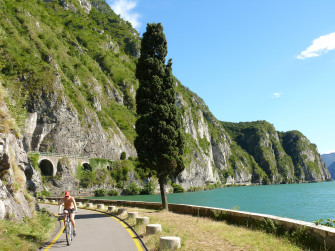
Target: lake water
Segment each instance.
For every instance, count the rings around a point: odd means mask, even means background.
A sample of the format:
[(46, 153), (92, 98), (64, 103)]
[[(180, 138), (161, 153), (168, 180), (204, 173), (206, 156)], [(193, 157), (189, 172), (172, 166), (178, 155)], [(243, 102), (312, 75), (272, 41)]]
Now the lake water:
[[(335, 219), (335, 181), (331, 182), (295, 184), (271, 185), (264, 186), (234, 187), (222, 188), (206, 191), (192, 192), (176, 194), (168, 194), (168, 201), (169, 203), (205, 206), (229, 209), (236, 207), (241, 211), (245, 211), (272, 215), (312, 222), (319, 219), (326, 219), (330, 218)], [(136, 196), (103, 197), (104, 199), (142, 201), (151, 202), (161, 202), (160, 195), (140, 195)]]

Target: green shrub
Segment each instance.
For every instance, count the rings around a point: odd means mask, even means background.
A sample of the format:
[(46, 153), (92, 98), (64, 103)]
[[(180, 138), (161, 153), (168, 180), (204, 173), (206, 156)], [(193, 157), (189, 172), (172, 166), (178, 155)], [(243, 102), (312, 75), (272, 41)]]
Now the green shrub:
[(126, 152), (122, 152), (120, 158), (122, 160), (126, 160)]
[(39, 153), (28, 153), (28, 157), (31, 164), (34, 169), (38, 170), (38, 162), (40, 155)]
[(145, 183), (143, 190), (142, 188), (141, 194), (149, 194), (151, 195), (155, 193), (155, 189), (156, 185), (154, 181), (152, 180), (150, 180), (146, 185)]
[(333, 219), (329, 219), (323, 220), (325, 219), (320, 219), (313, 222), (313, 223), (317, 225), (323, 225), (328, 227), (332, 227), (335, 228), (335, 220)]
[(125, 184), (123, 180), (119, 180), (116, 185), (117, 188), (124, 189)]
[(200, 191), (204, 190), (204, 187), (200, 186), (196, 186), (198, 187), (189, 187), (187, 191), (189, 192), (193, 192)]
[(95, 183), (95, 176), (94, 172), (87, 170), (81, 170), (79, 176), (79, 185), (84, 188), (92, 187)]
[(124, 193), (127, 195), (139, 195), (141, 191), (141, 190), (135, 182), (131, 182), (131, 184), (125, 189)]
[(113, 190), (108, 191), (107, 195), (108, 193), (108, 196), (118, 196), (119, 194), (120, 193), (116, 190), (112, 189)]
[[(118, 183), (121, 181), (126, 182), (127, 182), (129, 178), (128, 176), (130, 168), (129, 165), (130, 165), (130, 161), (125, 161), (127, 160), (119, 162), (119, 165), (111, 171), (111, 175), (114, 180)], [(120, 187), (118, 188), (122, 188), (124, 187)]]
[(36, 195), (37, 198), (41, 198), (50, 197), (51, 195), (51, 193), (49, 191), (43, 190), (41, 192), (37, 192)]
[(205, 187), (205, 190), (210, 190), (214, 189), (219, 188), (222, 186), (220, 182), (216, 182), (218, 183), (212, 183), (214, 184), (207, 183)]
[(184, 189), (181, 185), (174, 183), (172, 184), (173, 192), (174, 193), (183, 193), (184, 191)]
[(104, 189), (98, 189), (94, 191), (94, 196), (97, 197), (103, 197), (107, 195), (107, 191)]

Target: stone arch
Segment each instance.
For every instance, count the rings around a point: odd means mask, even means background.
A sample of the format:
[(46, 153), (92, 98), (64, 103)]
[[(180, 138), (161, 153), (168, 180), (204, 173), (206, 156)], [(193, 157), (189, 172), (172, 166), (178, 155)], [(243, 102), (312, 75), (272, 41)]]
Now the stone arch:
[(94, 171), (93, 170), (90, 164), (88, 163), (83, 163), (82, 165), (84, 170), (90, 171)]
[(47, 159), (44, 159), (39, 162), (39, 167), (41, 171), (41, 174), (44, 176), (53, 176), (54, 170), (54, 169), (53, 165), (51, 161)]

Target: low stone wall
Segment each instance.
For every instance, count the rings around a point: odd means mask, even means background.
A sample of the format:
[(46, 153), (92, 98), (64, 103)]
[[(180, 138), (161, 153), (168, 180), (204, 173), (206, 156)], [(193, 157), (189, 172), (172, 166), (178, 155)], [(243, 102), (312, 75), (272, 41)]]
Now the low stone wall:
[[(169, 211), (177, 213), (193, 215), (193, 216), (208, 217), (218, 220), (225, 220), (228, 222), (246, 226), (253, 228), (270, 228), (274, 226), (277, 231), (302, 233), (306, 232), (311, 241), (319, 243), (320, 247), (325, 245), (331, 251), (335, 251), (335, 228), (317, 225), (313, 223), (286, 218), (269, 215), (253, 213), (241, 211), (218, 208), (198, 206), (178, 204), (169, 204)], [(76, 198), (76, 201), (86, 203), (88, 202), (96, 204), (101, 204), (119, 206), (153, 209), (157, 210), (162, 209), (162, 203), (117, 200), (113, 201), (109, 200), (91, 199)], [(60, 198), (50, 197), (46, 199), (58, 199)], [(271, 229), (269, 229), (270, 233)]]

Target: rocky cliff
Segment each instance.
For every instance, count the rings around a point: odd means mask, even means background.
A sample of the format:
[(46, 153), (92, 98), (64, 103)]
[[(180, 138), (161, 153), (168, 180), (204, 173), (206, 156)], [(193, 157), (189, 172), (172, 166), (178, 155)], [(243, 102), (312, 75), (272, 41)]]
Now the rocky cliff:
[(267, 175), (266, 183), (287, 183), (298, 182), (315, 181), (330, 180), (330, 175), (321, 158), (316, 146), (310, 143), (306, 137), (297, 131), (292, 131), (283, 133), (276, 131), (273, 125), (265, 121), (256, 121), (258, 122), (240, 123), (235, 123), (223, 122), (224, 127), (228, 130), (233, 139), (245, 150), (253, 157), (257, 164)]
[(34, 209), (34, 201), (31, 195), (28, 194), (26, 188), (27, 176), (31, 175), (31, 170), (28, 161), (27, 154), (23, 148), (23, 144), (16, 130), (16, 125), (14, 120), (9, 116), (9, 112), (4, 102), (4, 91), (0, 83), (0, 220), (5, 218), (16, 219), (21, 219), (27, 216), (32, 216)]
[[(134, 29), (111, 10), (104, 0), (47, 0), (13, 1), (5, 0), (0, 3), (0, 68), (4, 86), (12, 103), (10, 110), (21, 128), (25, 152), (33, 151), (75, 155), (118, 161), (124, 152), (127, 157), (136, 158), (136, 153), (133, 143), (135, 136), (135, 98), (138, 82), (135, 76), (136, 63), (139, 56), (140, 36)], [(278, 133), (273, 126), (265, 122), (259, 127), (250, 127), (245, 124), (238, 128), (232, 124), (219, 122), (211, 113), (202, 99), (186, 88), (176, 78), (177, 104), (181, 114), (187, 142), (184, 158), (186, 168), (174, 182), (180, 183), (184, 188), (203, 186), (209, 183), (240, 184), (270, 184), (328, 180), (329, 176), (317, 151), (304, 136), (291, 133)], [(30, 177), (37, 189), (43, 189), (37, 164)], [(79, 184), (76, 173), (77, 165), (65, 168), (73, 177), (67, 183)], [(61, 190), (67, 187), (61, 171), (53, 182)], [(135, 170), (128, 174), (134, 176), (139, 185), (143, 185)], [(111, 165), (104, 165), (109, 171), (113, 172)], [(115, 173), (114, 178), (119, 179), (124, 176)], [(123, 187), (119, 180), (115, 180), (119, 187)], [(92, 171), (100, 179), (94, 167)], [(122, 167), (121, 173), (128, 168)]]

